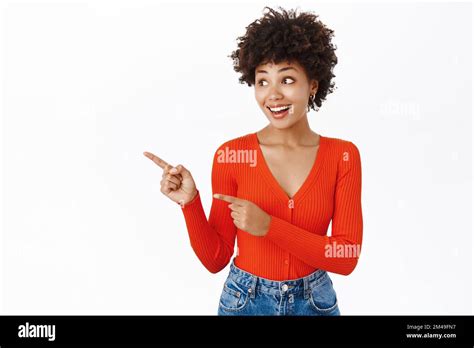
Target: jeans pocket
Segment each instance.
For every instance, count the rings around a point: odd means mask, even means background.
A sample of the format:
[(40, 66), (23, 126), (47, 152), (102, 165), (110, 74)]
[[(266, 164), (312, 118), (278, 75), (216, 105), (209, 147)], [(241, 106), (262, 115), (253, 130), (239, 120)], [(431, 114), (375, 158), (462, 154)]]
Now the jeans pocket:
[(219, 306), (223, 309), (229, 311), (240, 311), (244, 309), (248, 302), (249, 298), (248, 288), (236, 282), (233, 279), (229, 278), (225, 282), (223, 288), (220, 299)]
[(323, 315), (329, 315), (338, 308), (338, 304), (337, 295), (335, 291), (331, 280), (327, 274), (324, 280), (320, 281), (315, 281), (311, 286), (310, 298), (309, 299), (311, 306), (318, 312)]

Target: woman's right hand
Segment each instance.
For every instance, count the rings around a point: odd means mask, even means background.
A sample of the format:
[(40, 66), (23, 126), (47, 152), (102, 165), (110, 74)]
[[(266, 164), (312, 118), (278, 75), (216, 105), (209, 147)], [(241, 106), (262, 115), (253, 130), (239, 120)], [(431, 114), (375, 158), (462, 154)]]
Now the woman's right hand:
[(187, 170), (184, 166), (180, 165), (174, 167), (154, 154), (147, 152), (142, 153), (161, 168), (163, 169), (163, 173), (161, 183), (161, 192), (173, 201), (183, 206), (193, 200), (197, 193), (197, 189), (195, 183), (189, 170)]

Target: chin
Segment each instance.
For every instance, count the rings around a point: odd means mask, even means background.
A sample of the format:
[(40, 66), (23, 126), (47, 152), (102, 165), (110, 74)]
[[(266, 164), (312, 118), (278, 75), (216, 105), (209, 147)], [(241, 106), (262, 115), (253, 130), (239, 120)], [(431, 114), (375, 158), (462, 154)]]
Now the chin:
[(270, 115), (266, 115), (269, 122), (271, 123), (272, 127), (279, 129), (285, 129), (290, 128), (300, 121), (303, 117), (300, 117), (296, 118), (295, 114), (292, 114), (280, 120), (275, 119)]
[(289, 128), (290, 128), (297, 122), (285, 121), (279, 121), (269, 120), (272, 126), (273, 127), (281, 130)]

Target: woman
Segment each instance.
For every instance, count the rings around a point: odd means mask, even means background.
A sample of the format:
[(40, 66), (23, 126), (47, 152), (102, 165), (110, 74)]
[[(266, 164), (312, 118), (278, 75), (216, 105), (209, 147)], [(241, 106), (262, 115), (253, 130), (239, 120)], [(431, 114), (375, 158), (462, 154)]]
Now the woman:
[[(143, 153), (163, 169), (161, 192), (182, 207), (192, 247), (202, 264), (212, 273), (218, 273), (230, 263), (230, 270), (220, 297), (217, 315), (340, 315), (336, 293), (328, 272), (349, 275), (354, 269), (358, 260), (362, 240), (361, 177), (360, 152), (352, 142), (320, 135), (310, 129), (306, 111), (321, 105), (327, 94), (333, 92), (332, 72), (337, 60), (331, 40), (334, 31), (327, 28), (311, 13), (298, 13), (292, 10), (279, 12), (267, 7), (269, 11), (248, 26), (245, 36), (239, 37), (238, 49), (233, 52), (234, 70), (242, 74), (239, 81), (255, 88), (256, 101), (270, 122), (264, 129), (225, 142), (217, 150), (214, 156), (212, 175), (213, 200), (208, 221), (205, 215), (198, 190), (190, 172), (182, 165), (173, 167), (153, 154)], [(330, 238), (325, 234), (332, 218), (332, 232)], [(233, 257), (235, 239), (237, 239), (237, 254)]]

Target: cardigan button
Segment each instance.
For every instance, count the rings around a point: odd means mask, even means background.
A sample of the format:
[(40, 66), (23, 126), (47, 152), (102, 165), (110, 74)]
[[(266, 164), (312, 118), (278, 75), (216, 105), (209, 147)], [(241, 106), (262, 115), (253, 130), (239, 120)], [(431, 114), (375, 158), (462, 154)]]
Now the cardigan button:
[(288, 260), (284, 260), (284, 262), (287, 266), (289, 263), (289, 261)]

